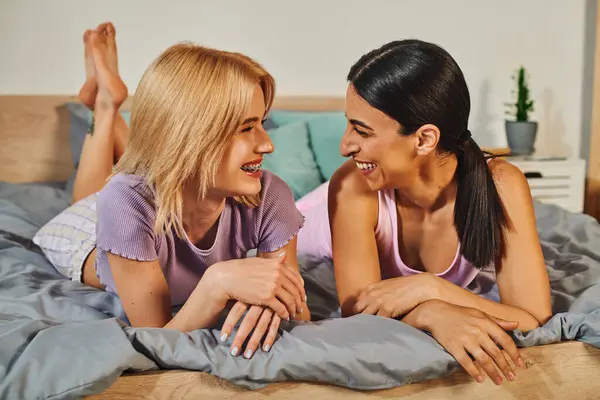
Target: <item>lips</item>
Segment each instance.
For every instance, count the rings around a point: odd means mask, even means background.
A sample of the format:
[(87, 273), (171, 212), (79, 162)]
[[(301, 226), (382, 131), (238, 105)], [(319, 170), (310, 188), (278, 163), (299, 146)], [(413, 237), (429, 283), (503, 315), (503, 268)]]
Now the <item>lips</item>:
[(242, 165), (241, 169), (245, 172), (249, 173), (253, 173), (261, 171), (262, 159), (256, 159)]
[(357, 166), (360, 170), (364, 172), (368, 172), (373, 170), (378, 166), (374, 163), (368, 162), (364, 162), (355, 160), (355, 162)]

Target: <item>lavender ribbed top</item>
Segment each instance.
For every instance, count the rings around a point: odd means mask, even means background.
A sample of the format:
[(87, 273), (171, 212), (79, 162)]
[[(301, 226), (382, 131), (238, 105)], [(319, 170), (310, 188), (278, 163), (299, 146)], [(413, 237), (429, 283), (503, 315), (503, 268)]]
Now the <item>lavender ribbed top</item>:
[(107, 291), (118, 294), (108, 260), (107, 252), (126, 258), (141, 261), (158, 260), (169, 287), (172, 306), (181, 305), (186, 301), (208, 267), (218, 262), (246, 257), (247, 252), (253, 249), (263, 252), (275, 251), (289, 242), (302, 227), (304, 219), (295, 206), (292, 194), (288, 186), (277, 176), (265, 170), (262, 175), (261, 204), (255, 208), (248, 208), (229, 197), (218, 221), (218, 228), (215, 241), (210, 249), (198, 249), (187, 237), (183, 239), (178, 238), (174, 231), (166, 235), (156, 235), (153, 230), (156, 212), (153, 193), (142, 177), (137, 175), (117, 174), (102, 189), (97, 200), (97, 249), (96, 268), (97, 274)]

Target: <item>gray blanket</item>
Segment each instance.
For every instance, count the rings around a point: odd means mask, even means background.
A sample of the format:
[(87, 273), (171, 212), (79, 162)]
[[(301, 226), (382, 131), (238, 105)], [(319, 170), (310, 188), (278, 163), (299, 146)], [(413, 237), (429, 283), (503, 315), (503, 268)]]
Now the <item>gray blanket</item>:
[[(248, 388), (256, 388), (272, 382), (288, 380), (316, 381), (360, 389), (381, 389), (448, 375), (457, 368), (457, 362), (427, 334), (394, 320), (371, 316), (340, 317), (331, 265), (327, 261), (303, 260), (302, 265), (307, 288), (310, 308), (316, 323), (288, 323), (282, 326), (281, 335), (270, 353), (259, 352), (250, 360), (228, 355), (228, 343), (218, 343), (218, 331), (206, 329), (187, 334), (165, 329), (134, 329), (124, 324), (123, 310), (116, 296), (62, 279), (30, 240), (37, 229), (68, 205), (67, 196), (61, 189), (39, 185), (13, 185), (0, 183), (0, 399), (66, 398), (79, 397), (104, 391), (125, 370), (137, 371), (164, 368), (181, 368), (208, 372)], [(572, 214), (552, 206), (536, 205), (537, 220), (552, 285), (554, 316), (546, 325), (525, 335), (514, 331), (514, 338), (521, 347), (567, 340), (580, 340), (600, 348), (600, 226), (588, 216)], [(486, 295), (492, 298), (498, 294), (494, 287)]]

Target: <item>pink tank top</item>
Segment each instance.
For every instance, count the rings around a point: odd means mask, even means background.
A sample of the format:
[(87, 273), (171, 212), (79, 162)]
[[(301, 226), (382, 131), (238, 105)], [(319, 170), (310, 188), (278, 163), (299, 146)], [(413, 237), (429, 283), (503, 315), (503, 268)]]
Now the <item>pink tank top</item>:
[[(383, 279), (416, 274), (423, 272), (411, 268), (404, 263), (401, 258), (398, 246), (398, 218), (396, 208), (394, 189), (380, 191), (378, 194), (379, 202), (378, 222), (375, 231), (382, 276)], [(468, 286), (478, 274), (479, 270), (463, 257), (460, 252), (460, 245), (459, 243), (454, 259), (448, 268), (442, 272), (436, 275), (464, 288)]]
[[(305, 217), (305, 223), (298, 235), (298, 253), (313, 258), (320, 259), (332, 257), (332, 249), (327, 206), (327, 196), (329, 182), (326, 182), (312, 192), (298, 201), (295, 205)], [(394, 189), (378, 192), (378, 221), (375, 232), (382, 278), (385, 279), (422, 273), (407, 266), (400, 257), (398, 246), (398, 224), (395, 200)], [(461, 255), (459, 246), (453, 261), (445, 271), (436, 275), (464, 288), (468, 286), (480, 271), (476, 268)]]

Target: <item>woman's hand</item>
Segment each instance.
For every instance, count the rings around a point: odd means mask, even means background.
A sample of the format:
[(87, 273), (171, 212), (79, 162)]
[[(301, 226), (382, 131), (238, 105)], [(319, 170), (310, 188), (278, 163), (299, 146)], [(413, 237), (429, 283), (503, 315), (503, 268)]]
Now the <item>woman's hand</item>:
[(213, 282), (221, 287), (227, 298), (240, 301), (247, 304), (268, 307), (275, 311), (282, 319), (288, 320), (303, 311), (303, 304), (306, 298), (303, 280), (299, 273), (284, 266), (285, 257), (270, 259), (256, 257), (252, 258), (232, 260), (215, 264), (207, 270), (215, 274)]
[(221, 332), (221, 341), (225, 341), (230, 336), (233, 329), (246, 310), (248, 311), (241, 324), (230, 347), (231, 355), (235, 356), (239, 354), (245, 341), (252, 331), (250, 339), (245, 349), (244, 357), (250, 359), (260, 345), (260, 340), (264, 337), (262, 349), (266, 352), (270, 350), (276, 338), (281, 318), (269, 308), (258, 306), (250, 306), (249, 310), (247, 304), (238, 301), (231, 309), (223, 325)]
[(437, 300), (431, 300), (421, 305), (406, 317), (403, 321), (415, 327), (429, 331), (436, 340), (457, 360), (466, 371), (470, 375), (480, 383), (484, 381), (483, 371), (498, 385), (503, 382), (497, 368), (501, 370), (505, 377), (510, 380), (515, 380), (515, 373), (499, 346), (506, 352), (516, 365), (521, 367), (525, 366), (520, 354), (513, 340), (505, 331), (515, 330), (518, 326), (518, 322), (510, 322), (498, 319), (476, 309), (459, 306)]
[(439, 298), (439, 288), (437, 280), (441, 279), (434, 275), (425, 273), (408, 276), (383, 280), (379, 282), (371, 284), (361, 291), (357, 299), (354, 309), (355, 313), (371, 314), (386, 317), (395, 318), (403, 316), (425, 301)]

